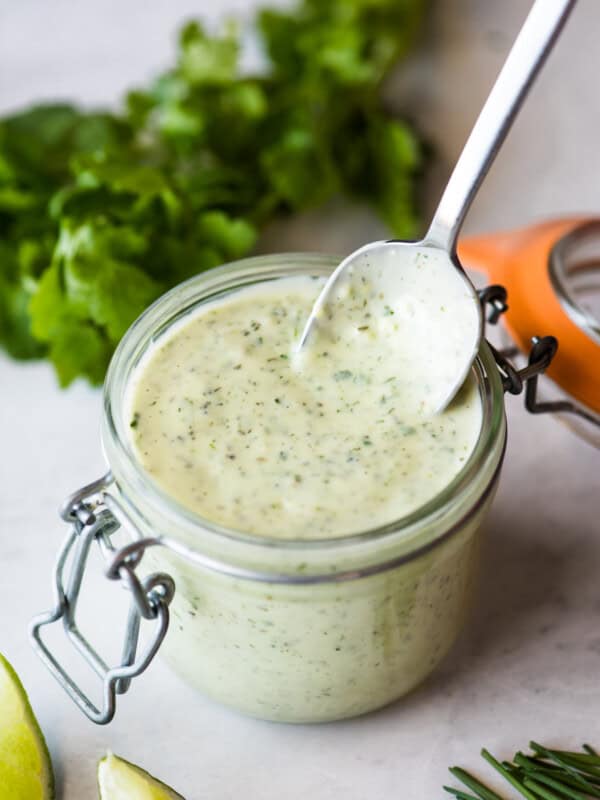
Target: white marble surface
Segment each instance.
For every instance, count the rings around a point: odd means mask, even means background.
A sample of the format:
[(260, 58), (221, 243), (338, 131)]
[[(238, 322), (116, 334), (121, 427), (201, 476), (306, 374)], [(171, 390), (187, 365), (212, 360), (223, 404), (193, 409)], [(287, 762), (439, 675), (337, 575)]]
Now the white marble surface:
[[(106, 729), (91, 725), (70, 703), (33, 654), (25, 637), (28, 619), (50, 603), (50, 565), (64, 531), (54, 509), (65, 494), (100, 474), (104, 467), (99, 446), (100, 393), (81, 385), (60, 393), (48, 366), (15, 364), (1, 356), (0, 365), (0, 645), (23, 678), (50, 744), (63, 800), (95, 798), (95, 761), (107, 747), (151, 769), (191, 800), (338, 798), (353, 800), (439, 798), (449, 763), (480, 767), (477, 753), (481, 744), (506, 757), (532, 737), (560, 745), (577, 745), (585, 738), (599, 745), (600, 603), (600, 455), (552, 418), (528, 418), (519, 399), (508, 399), (510, 438), (501, 487), (490, 516), (481, 582), (474, 614), (457, 648), (435, 676), (403, 702), (362, 719), (317, 727), (275, 725), (243, 718), (189, 691), (158, 661), (121, 701), (116, 721)], [(71, 97), (88, 102), (109, 102), (120, 89), (149, 75), (169, 58), (168, 37), (181, 16), (204, 10), (202, 4), (179, 0), (103, 2), (84, 0), (0, 0), (0, 107), (13, 108), (42, 97)], [(583, 0), (470, 216), (471, 230), (518, 224), (549, 213), (599, 210), (600, 149), (596, 143), (600, 111), (596, 79), (600, 66), (597, 43), (598, 15), (596, 0)], [(518, 1), (440, 0), (423, 53), (394, 87), (394, 98), (407, 97), (442, 153), (437, 175), (454, 157), (528, 3)], [(378, 230), (368, 215), (331, 208), (331, 215), (314, 230), (314, 216), (272, 231), (264, 246), (345, 249)], [(119, 600), (99, 579), (90, 586), (95, 601), (91, 616), (101, 640), (110, 640)], [(213, 18), (217, 7), (244, 9), (246, 2), (211, 3)]]

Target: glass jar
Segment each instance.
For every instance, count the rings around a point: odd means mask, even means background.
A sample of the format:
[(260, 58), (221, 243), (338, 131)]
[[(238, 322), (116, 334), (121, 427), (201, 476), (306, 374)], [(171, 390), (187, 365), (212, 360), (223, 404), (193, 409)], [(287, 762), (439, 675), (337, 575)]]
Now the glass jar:
[[(323, 722), (362, 714), (397, 700), (421, 682), (437, 666), (457, 638), (469, 607), (480, 550), (481, 527), (498, 480), (506, 439), (502, 378), (492, 351), (484, 340), (473, 368), (482, 401), (483, 417), (478, 443), (463, 469), (441, 493), (415, 512), (384, 527), (341, 538), (304, 541), (260, 537), (219, 527), (176, 503), (143, 471), (132, 448), (125, 409), (127, 389), (144, 353), (176, 323), (200, 305), (241, 287), (293, 275), (327, 276), (339, 260), (323, 255), (287, 254), (246, 259), (206, 272), (173, 289), (150, 307), (127, 332), (113, 357), (105, 383), (102, 440), (111, 475), (97, 486), (86, 487), (68, 500), (64, 517), (73, 520), (76, 532), (70, 545), (91, 527), (110, 560), (108, 576), (121, 578), (146, 604), (147, 616), (155, 616), (164, 635), (171, 577), (176, 585), (170, 609), (172, 622), (161, 651), (167, 661), (186, 681), (222, 703), (263, 719), (292, 722)], [(48, 665), (83, 709), (98, 722), (107, 722), (114, 712), (114, 692), (124, 691), (130, 678), (146, 666), (161, 637), (137, 660), (132, 642), (121, 667), (104, 673), (105, 709), (99, 710), (89, 703), (42, 643), (39, 628), (72, 611), (65, 607), (34, 622), (33, 637)], [(108, 541), (118, 524), (129, 533), (134, 542), (114, 554)], [(151, 567), (155, 574), (140, 581), (134, 573), (144, 552), (143, 569)], [(83, 570), (83, 545), (78, 545), (72, 570)], [(69, 555), (68, 547), (59, 561), (59, 587)]]

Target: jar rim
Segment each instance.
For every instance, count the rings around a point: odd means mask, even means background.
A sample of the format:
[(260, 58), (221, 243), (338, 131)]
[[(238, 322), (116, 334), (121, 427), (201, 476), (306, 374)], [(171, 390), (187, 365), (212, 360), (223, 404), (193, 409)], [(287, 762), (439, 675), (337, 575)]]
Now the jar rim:
[(312, 551), (334, 547), (343, 548), (362, 543), (379, 541), (393, 534), (398, 535), (441, 515), (451, 502), (468, 488), (488, 457), (503, 428), (504, 408), (502, 383), (492, 354), (484, 339), (473, 367), (482, 403), (482, 424), (476, 445), (462, 468), (449, 484), (426, 503), (404, 516), (372, 529), (341, 536), (312, 539), (285, 539), (249, 533), (219, 525), (186, 507), (170, 495), (146, 472), (136, 456), (126, 425), (123, 410), (127, 385), (132, 372), (149, 347), (185, 315), (191, 313), (204, 302), (209, 302), (234, 290), (262, 282), (295, 275), (326, 276), (339, 262), (340, 258), (330, 254), (288, 252), (279, 254), (255, 256), (231, 262), (201, 273), (178, 285), (158, 298), (132, 325), (124, 335), (111, 360), (104, 385), (102, 440), (104, 452), (117, 485), (132, 489), (154, 508), (170, 519), (190, 525), (219, 539), (266, 550)]
[[(591, 220), (575, 228), (560, 239), (551, 250), (548, 261), (548, 268), (550, 280), (561, 305), (575, 325), (583, 330), (596, 344), (600, 344), (600, 320), (594, 318), (590, 310), (583, 305), (573, 287), (573, 275), (592, 272), (598, 275), (599, 265), (597, 255), (598, 243), (600, 236), (600, 220)], [(591, 243), (593, 249), (590, 255), (589, 248)]]

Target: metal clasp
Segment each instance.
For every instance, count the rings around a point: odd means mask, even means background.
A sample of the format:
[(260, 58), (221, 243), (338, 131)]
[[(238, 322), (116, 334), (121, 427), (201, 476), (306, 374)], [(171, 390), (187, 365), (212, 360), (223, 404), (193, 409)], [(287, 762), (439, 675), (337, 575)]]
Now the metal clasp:
[[(160, 543), (160, 539), (137, 539), (117, 550), (110, 539), (122, 524), (107, 505), (104, 491), (113, 483), (110, 473), (97, 481), (82, 488), (67, 499), (61, 509), (61, 517), (73, 525), (60, 551), (54, 571), (54, 587), (55, 603), (53, 609), (36, 617), (30, 625), (30, 638), (36, 651), (50, 671), (82, 711), (96, 724), (106, 724), (113, 719), (116, 708), (116, 695), (128, 691), (132, 678), (142, 673), (149, 665), (165, 637), (169, 623), (169, 605), (174, 595), (175, 585), (171, 577), (162, 573), (154, 573), (140, 580), (135, 571), (147, 547)], [(76, 612), (81, 586), (89, 555), (94, 543), (98, 544), (105, 559), (109, 561), (106, 571), (108, 579), (119, 580), (132, 593), (121, 660), (117, 666), (109, 667), (81, 632), (76, 624)], [(62, 619), (65, 632), (74, 646), (103, 682), (103, 696), (101, 708), (97, 707), (72, 678), (43, 641), (41, 633), (42, 628)], [(137, 653), (141, 618), (157, 621), (154, 633), (143, 652)]]
[[(525, 389), (525, 407), (531, 414), (565, 412), (575, 414), (597, 425), (598, 421), (574, 403), (566, 400), (552, 401), (539, 401), (538, 396), (538, 380), (551, 363), (558, 349), (558, 340), (554, 336), (532, 337), (532, 346), (529, 353), (527, 366), (517, 370), (509, 358), (518, 353), (517, 348), (501, 352), (488, 342), (501, 376), (504, 391), (518, 396)], [(508, 309), (506, 289), (500, 285), (491, 285), (478, 292), (486, 321), (490, 324), (496, 324), (503, 313)], [(486, 305), (491, 307), (486, 318)]]

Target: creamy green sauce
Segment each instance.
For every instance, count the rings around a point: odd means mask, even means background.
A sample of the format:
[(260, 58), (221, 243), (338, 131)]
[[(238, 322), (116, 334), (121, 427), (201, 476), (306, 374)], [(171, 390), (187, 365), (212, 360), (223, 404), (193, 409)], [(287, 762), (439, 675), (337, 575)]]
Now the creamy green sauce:
[(474, 378), (469, 378), (453, 403), (441, 414), (431, 415), (428, 410), (429, 375), (435, 379), (431, 364), (425, 372), (414, 367), (415, 334), (405, 309), (389, 303), (363, 277), (350, 284), (331, 324), (318, 331), (306, 352), (295, 353), (295, 344), (324, 281), (307, 278), (285, 278), (236, 291), (199, 309), (168, 331), (147, 354), (139, 366), (129, 396), (130, 432), (139, 461), (156, 482), (179, 503), (215, 523), (253, 534), (277, 538), (313, 539), (342, 536), (390, 523), (416, 510), (447, 486), (461, 469), (474, 448), (481, 427), (482, 409)]

